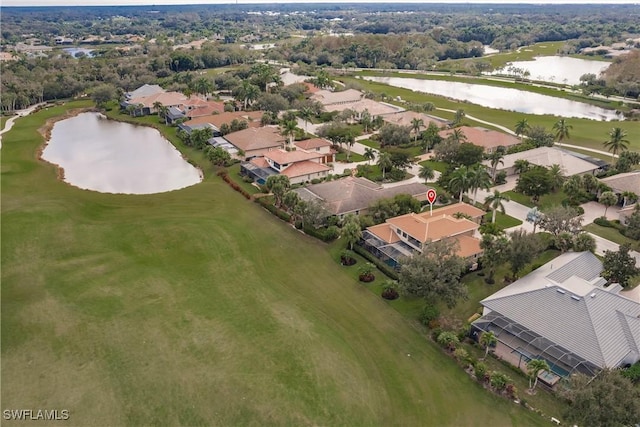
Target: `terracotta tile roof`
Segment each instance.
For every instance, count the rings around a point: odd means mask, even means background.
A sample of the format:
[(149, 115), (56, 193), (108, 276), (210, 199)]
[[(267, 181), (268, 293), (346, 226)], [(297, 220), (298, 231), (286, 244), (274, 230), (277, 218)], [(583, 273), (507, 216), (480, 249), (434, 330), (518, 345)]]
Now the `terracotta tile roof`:
[(260, 168), (268, 168), (270, 167), (268, 163), (264, 157), (255, 157), (250, 160), (250, 163)]
[(468, 215), (472, 218), (476, 219), (484, 216), (486, 212), (469, 204), (461, 202), (462, 203), (457, 203), (447, 206), (434, 209), (433, 212), (434, 215), (453, 215), (459, 212)]
[(366, 109), (372, 116), (378, 116), (394, 114), (403, 111), (403, 108), (390, 104), (378, 102), (370, 99), (364, 99), (353, 102), (342, 102), (325, 105), (325, 110), (329, 112), (338, 111), (342, 111), (346, 109), (350, 109), (359, 113), (363, 113)]
[(402, 112), (397, 113), (385, 116), (384, 119), (385, 122), (402, 126), (412, 126), (412, 120), (416, 118), (423, 120), (425, 129), (431, 122), (435, 123), (439, 127), (445, 126), (447, 122), (445, 119), (441, 119), (434, 117), (430, 116), (426, 114), (407, 110)]
[(260, 128), (250, 128), (228, 134), (224, 138), (236, 147), (246, 152), (252, 150), (275, 148), (283, 146), (285, 139), (279, 133), (278, 129), (273, 127), (262, 127)]
[(403, 231), (423, 243), (429, 241), (437, 241), (443, 238), (448, 237), (475, 230), (479, 227), (476, 223), (465, 218), (457, 219), (449, 215), (436, 215), (430, 216), (428, 212), (418, 214), (412, 213), (388, 219), (386, 222)]
[(129, 104), (141, 104), (145, 107), (149, 108), (153, 108), (153, 105), (157, 102), (167, 107), (172, 106), (182, 106), (187, 101), (187, 97), (183, 94), (178, 92), (164, 92), (137, 98), (133, 98), (129, 100)]
[(318, 101), (325, 106), (349, 102), (354, 102), (358, 101), (363, 98), (363, 93), (354, 89), (348, 89), (344, 91), (336, 91), (320, 90), (313, 94), (311, 98)]
[(318, 153), (301, 151), (288, 151), (279, 149), (281, 150), (273, 150), (265, 153), (265, 157), (269, 159), (282, 165), (299, 162), (315, 159), (321, 158), (325, 155)]
[[(463, 126), (456, 128), (461, 130), (467, 138), (467, 142), (483, 147), (486, 150), (490, 150), (500, 146), (508, 147), (519, 144), (521, 142), (517, 137), (505, 133), (479, 127), (474, 127)], [(454, 129), (447, 129), (438, 133), (443, 138), (447, 138), (450, 134), (454, 132)]]
[(455, 238), (458, 242), (459, 246), (457, 253), (460, 257), (466, 258), (470, 257), (474, 255), (479, 254), (483, 252), (482, 247), (481, 249), (480, 244), (481, 240), (471, 236), (466, 235), (462, 235)]
[(227, 112), (194, 118), (184, 123), (186, 126), (190, 126), (204, 124), (211, 124), (215, 126), (219, 129), (223, 124), (230, 124), (234, 119), (243, 120), (247, 120), (249, 127), (261, 127), (261, 119), (264, 112), (262, 111), (253, 111), (249, 112), (245, 111), (240, 111), (238, 112)]
[(204, 101), (207, 103), (203, 105), (199, 105), (191, 110), (187, 112), (188, 117), (192, 118), (196, 117), (213, 115), (215, 113), (219, 114), (224, 112), (224, 102), (218, 101)]
[(299, 141), (294, 143), (295, 146), (304, 150), (309, 150), (322, 147), (328, 147), (333, 146), (331, 142), (323, 138), (313, 138), (308, 140)]
[(401, 239), (392, 229), (389, 223), (383, 223), (374, 226), (368, 227), (367, 230), (389, 244), (399, 242)]
[(312, 83), (306, 82), (302, 83), (305, 84), (307, 86), (307, 90), (306, 92), (313, 94), (318, 92), (321, 90)]
[(334, 214), (339, 215), (351, 212), (359, 211), (368, 209), (371, 204), (380, 199), (393, 197), (399, 194), (409, 194), (415, 197), (426, 195), (428, 187), (419, 183), (410, 183), (388, 188), (384, 188), (378, 184), (364, 178), (356, 177), (347, 177), (342, 179), (312, 185), (299, 189), (294, 190), (302, 197), (306, 199), (319, 199), (324, 201), (328, 209)]
[(286, 169), (280, 173), (290, 178), (293, 178), (310, 174), (328, 171), (332, 169), (329, 166), (322, 164), (310, 161), (301, 161), (303, 162), (298, 162), (286, 168)]
[(632, 192), (636, 194), (640, 194), (640, 171), (634, 171), (632, 172), (624, 173), (600, 179), (600, 181), (604, 183), (615, 191), (622, 193), (627, 191)]

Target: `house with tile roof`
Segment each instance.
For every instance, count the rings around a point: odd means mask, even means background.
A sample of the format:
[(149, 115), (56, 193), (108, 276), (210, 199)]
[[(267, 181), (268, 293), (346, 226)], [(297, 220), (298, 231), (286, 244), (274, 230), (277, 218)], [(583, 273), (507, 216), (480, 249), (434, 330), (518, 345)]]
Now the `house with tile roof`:
[[(625, 193), (633, 193), (640, 197), (640, 171), (631, 171), (633, 172), (623, 173), (599, 179), (599, 181), (606, 185), (620, 197)], [(623, 203), (624, 203), (623, 207), (630, 205), (629, 200), (624, 199)]]
[(356, 101), (343, 102), (330, 104), (324, 106), (325, 111), (330, 112), (338, 111), (339, 112), (348, 109), (352, 110), (356, 113), (358, 119), (366, 110), (372, 117), (379, 116), (383, 116), (392, 115), (404, 111), (404, 108), (391, 104), (382, 102), (378, 102), (364, 97), (363, 99)]
[(332, 105), (340, 104), (353, 103), (359, 101), (364, 98), (364, 94), (358, 90), (352, 89), (346, 89), (348, 90), (340, 91), (320, 90), (314, 93), (311, 97), (311, 99), (319, 102), (326, 107)]
[(413, 119), (423, 120), (425, 130), (432, 122), (439, 128), (446, 126), (449, 122), (444, 119), (413, 111), (407, 110), (406, 111), (398, 112), (394, 114), (384, 116), (383, 118), (384, 122), (400, 126), (412, 126)]
[(325, 158), (323, 154), (314, 152), (308, 152), (301, 150), (287, 151), (283, 149), (278, 149), (266, 152), (263, 157), (256, 157), (247, 162), (241, 163), (241, 174), (251, 177), (260, 184), (264, 184), (269, 176), (276, 174), (281, 174), (287, 176), (291, 184), (297, 184), (309, 182), (315, 179), (325, 179), (332, 168), (324, 163)]
[(177, 126), (188, 133), (189, 133), (192, 128), (197, 128), (206, 125), (210, 127), (214, 130), (214, 134), (219, 134), (221, 126), (224, 124), (230, 125), (234, 120), (242, 121), (246, 121), (249, 128), (262, 127), (261, 120), (264, 111), (237, 111), (235, 112), (224, 112), (217, 114), (211, 114), (202, 116), (194, 117)]
[[(505, 155), (502, 164), (498, 165), (496, 172), (504, 171), (508, 176), (512, 176), (516, 174), (515, 167), (517, 160), (525, 160), (534, 165), (542, 166), (548, 168), (555, 164), (560, 166), (564, 176), (568, 177), (573, 175), (594, 174), (603, 167), (603, 162), (591, 158), (587, 156), (582, 156), (567, 150), (554, 147), (540, 147), (531, 150)], [(490, 161), (486, 160), (481, 163), (488, 168), (490, 168)]]
[[(461, 126), (457, 128), (466, 136), (466, 142), (482, 147), (486, 153), (491, 153), (501, 146), (507, 148), (520, 144), (521, 140), (514, 136), (506, 133), (480, 127)], [(451, 135), (456, 129), (447, 129), (439, 132), (439, 136), (444, 139)]]
[(335, 161), (335, 157), (336, 151), (332, 148), (333, 144), (328, 140), (324, 138), (312, 138), (310, 139), (294, 142), (294, 145), (298, 151), (299, 150), (307, 152), (313, 152), (321, 154), (324, 156), (324, 163), (332, 163)]
[(293, 190), (304, 200), (317, 200), (323, 202), (329, 214), (341, 217), (348, 214), (366, 214), (373, 203), (381, 199), (391, 198), (399, 194), (408, 194), (420, 201), (426, 200), (426, 194), (429, 188), (421, 183), (410, 183), (386, 188), (365, 178), (352, 176), (341, 179), (311, 185)]
[(239, 131), (230, 133), (224, 136), (225, 139), (240, 151), (244, 153), (244, 159), (250, 159), (254, 157), (261, 157), (270, 151), (284, 147), (285, 139), (280, 133), (277, 127), (272, 127), (268, 126), (266, 127), (252, 128), (252, 127)]
[[(463, 203), (457, 203), (451, 207), (418, 213), (411, 213), (388, 219), (384, 223), (369, 227), (363, 234), (363, 246), (386, 263), (394, 267), (399, 266), (402, 257), (409, 257), (427, 250), (429, 243), (444, 240), (453, 240), (457, 242), (457, 255), (474, 264), (483, 252), (480, 246), (480, 239), (474, 236), (479, 226), (478, 222), (466, 218), (468, 212), (478, 218), (484, 215), (484, 211)], [(457, 212), (464, 213), (463, 217), (454, 214)]]
[(594, 377), (600, 369), (624, 367), (640, 360), (640, 304), (619, 294), (622, 287), (616, 284), (607, 286), (607, 281), (600, 276), (603, 269), (601, 261), (590, 252), (567, 252), (481, 301), (483, 308), (483, 316), (472, 323), (472, 337), (479, 338), (484, 331), (492, 331), (498, 340), (495, 355), (522, 369), (526, 369), (526, 363), (532, 359), (543, 359), (550, 365), (550, 372), (542, 373), (539, 378), (551, 387), (562, 378), (578, 372)]

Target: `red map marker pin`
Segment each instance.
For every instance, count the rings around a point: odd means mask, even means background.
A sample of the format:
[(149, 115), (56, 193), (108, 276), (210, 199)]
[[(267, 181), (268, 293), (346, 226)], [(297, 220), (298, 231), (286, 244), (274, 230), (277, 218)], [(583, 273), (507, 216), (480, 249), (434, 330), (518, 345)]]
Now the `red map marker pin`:
[(436, 200), (437, 195), (435, 189), (429, 189), (426, 194), (427, 199), (430, 204), (433, 204)]

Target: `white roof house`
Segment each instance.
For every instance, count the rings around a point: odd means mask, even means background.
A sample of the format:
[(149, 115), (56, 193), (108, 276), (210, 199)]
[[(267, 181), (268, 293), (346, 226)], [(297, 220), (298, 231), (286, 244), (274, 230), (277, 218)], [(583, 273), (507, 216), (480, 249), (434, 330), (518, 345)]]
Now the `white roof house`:
[[(531, 164), (546, 167), (548, 168), (554, 164), (559, 164), (565, 177), (579, 174), (592, 173), (600, 168), (602, 165), (595, 162), (588, 161), (569, 151), (553, 147), (540, 147), (534, 149), (506, 155), (503, 159), (503, 164), (498, 166), (497, 171), (506, 171), (508, 176), (515, 173), (514, 168), (516, 160), (526, 160)], [(483, 162), (485, 166), (490, 167), (490, 163), (488, 160)]]
[(589, 252), (567, 252), (480, 302), (484, 308), (483, 316), (472, 324), (476, 331), (493, 331), (501, 344), (507, 347), (510, 351), (530, 359), (537, 358), (546, 360), (556, 375), (565, 376), (577, 371), (593, 376), (602, 368), (614, 368), (637, 362), (640, 358), (640, 304), (619, 294), (621, 287), (615, 284), (605, 288), (606, 280), (601, 277), (602, 264), (596, 256)]

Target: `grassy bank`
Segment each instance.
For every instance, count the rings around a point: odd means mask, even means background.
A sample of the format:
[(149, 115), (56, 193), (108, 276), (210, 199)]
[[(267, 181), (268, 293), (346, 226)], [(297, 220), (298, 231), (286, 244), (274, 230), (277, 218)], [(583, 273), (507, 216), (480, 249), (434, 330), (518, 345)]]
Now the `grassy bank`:
[(404, 318), (363, 287), (331, 257), (325, 245), (298, 232), (240, 196), (207, 169), (198, 153), (177, 143), (183, 153), (206, 170), (203, 183), (181, 190), (152, 195), (115, 195), (79, 190), (56, 179), (56, 167), (36, 159), (43, 140), (37, 131), (47, 119), (64, 113), (65, 107), (53, 107), (20, 120), (3, 140), (1, 169), (2, 211), (2, 396), (4, 408), (67, 408), (74, 425), (451, 425), (544, 425), (544, 419), (483, 390)]

